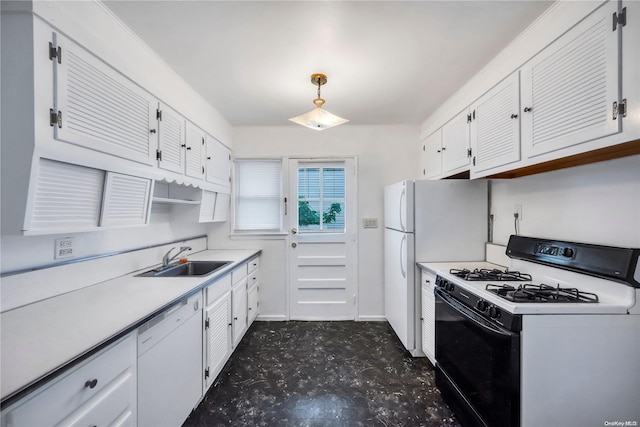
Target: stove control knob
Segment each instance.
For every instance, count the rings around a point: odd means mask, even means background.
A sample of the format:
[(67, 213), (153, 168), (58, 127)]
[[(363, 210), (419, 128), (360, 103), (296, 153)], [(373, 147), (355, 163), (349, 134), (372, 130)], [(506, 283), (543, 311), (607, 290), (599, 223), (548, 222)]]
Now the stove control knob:
[(500, 309), (493, 305), (489, 307), (488, 312), (489, 316), (492, 318), (496, 319), (500, 317), (501, 315)]
[(570, 248), (566, 247), (568, 248), (564, 248), (562, 255), (568, 258), (572, 258), (574, 254), (574, 250)]
[(455, 287), (453, 283), (447, 281), (447, 282), (444, 283), (444, 287), (446, 291), (453, 292), (455, 288)]
[(489, 305), (487, 301), (482, 300), (478, 300), (476, 304), (476, 308), (480, 311), (484, 312), (487, 310)]

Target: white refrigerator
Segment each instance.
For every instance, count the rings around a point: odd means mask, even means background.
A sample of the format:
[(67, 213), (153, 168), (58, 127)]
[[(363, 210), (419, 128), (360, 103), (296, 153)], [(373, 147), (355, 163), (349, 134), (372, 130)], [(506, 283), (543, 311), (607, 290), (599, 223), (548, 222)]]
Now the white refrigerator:
[(385, 208), (384, 212), (385, 232), (384, 240), (385, 260), (384, 266), (385, 316), (404, 346), (412, 356), (424, 356), (421, 340), (421, 291), (419, 270), (416, 263), (423, 262), (484, 261), (488, 226), (488, 193), (486, 180), (438, 180), (434, 181), (403, 181), (385, 187), (384, 200)]

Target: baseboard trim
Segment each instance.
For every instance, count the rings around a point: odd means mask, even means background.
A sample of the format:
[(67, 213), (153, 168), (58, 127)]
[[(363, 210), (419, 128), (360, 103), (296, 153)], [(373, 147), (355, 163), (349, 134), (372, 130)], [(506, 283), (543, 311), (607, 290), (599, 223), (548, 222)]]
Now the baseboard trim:
[(255, 320), (258, 321), (286, 321), (287, 319), (285, 315), (258, 315)]
[(379, 321), (384, 322), (382, 321), (387, 321), (386, 317), (383, 315), (362, 315), (358, 316), (357, 321)]

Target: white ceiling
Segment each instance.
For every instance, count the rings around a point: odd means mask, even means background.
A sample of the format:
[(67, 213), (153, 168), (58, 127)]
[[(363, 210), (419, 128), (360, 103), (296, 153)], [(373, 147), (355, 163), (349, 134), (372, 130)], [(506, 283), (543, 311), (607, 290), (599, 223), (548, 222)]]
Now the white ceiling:
[(279, 1), (130, 1), (103, 1), (109, 8), (234, 126), (253, 125), (293, 125), (287, 119), (312, 109), (317, 90), (310, 82), (310, 74), (318, 72), (327, 74), (328, 82), (322, 89), (326, 110), (348, 119), (354, 124), (420, 124), (441, 104), (553, 3), (546, 1)]

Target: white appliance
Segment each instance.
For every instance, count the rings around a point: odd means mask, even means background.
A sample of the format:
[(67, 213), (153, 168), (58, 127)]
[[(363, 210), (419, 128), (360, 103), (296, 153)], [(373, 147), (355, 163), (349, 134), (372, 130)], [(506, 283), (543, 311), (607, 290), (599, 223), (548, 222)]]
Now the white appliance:
[(421, 293), (417, 262), (481, 261), (485, 259), (485, 245), (487, 233), (488, 194), (486, 181), (448, 180), (433, 181), (402, 181), (385, 187), (384, 199), (385, 203), (385, 234), (384, 238), (385, 254), (384, 276), (385, 298), (385, 316), (404, 346), (412, 356), (424, 356), (421, 343)]
[(504, 271), (455, 266), (447, 271), (442, 264), (435, 280), (436, 355), (436, 384), (461, 424), (488, 427), (513, 427), (613, 425), (633, 426), (640, 422), (640, 305), (640, 249), (621, 248), (514, 235), (510, 237), (506, 252), (511, 259), (510, 268)]
[(180, 426), (192, 410), (198, 403), (202, 394), (202, 351), (186, 351), (186, 349), (200, 349), (202, 345), (202, 303), (200, 293), (193, 295), (163, 312), (147, 322), (138, 329), (138, 425), (142, 427), (151, 426)]

